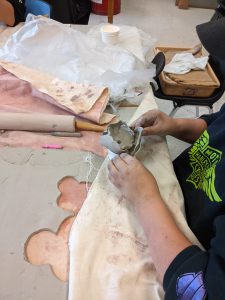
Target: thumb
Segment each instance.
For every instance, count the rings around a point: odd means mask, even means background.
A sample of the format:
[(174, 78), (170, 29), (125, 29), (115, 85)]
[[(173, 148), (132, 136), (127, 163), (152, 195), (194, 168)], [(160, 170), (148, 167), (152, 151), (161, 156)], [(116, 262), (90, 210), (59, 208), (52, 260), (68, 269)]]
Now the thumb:
[(152, 120), (149, 120), (146, 116), (146, 114), (143, 115), (136, 120), (131, 124), (131, 127), (136, 127), (134, 128), (141, 127), (146, 127), (147, 125), (151, 125), (148, 123)]
[(137, 119), (137, 120), (131, 123), (130, 127), (133, 128), (142, 127), (143, 125), (143, 123), (142, 119)]

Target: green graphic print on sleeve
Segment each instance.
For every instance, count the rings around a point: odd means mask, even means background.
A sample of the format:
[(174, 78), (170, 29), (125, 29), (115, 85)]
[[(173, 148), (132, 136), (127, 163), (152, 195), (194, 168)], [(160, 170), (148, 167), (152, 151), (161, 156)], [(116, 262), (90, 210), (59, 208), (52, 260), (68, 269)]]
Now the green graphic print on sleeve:
[(200, 189), (204, 191), (211, 201), (221, 202), (222, 200), (217, 193), (215, 187), (215, 179), (216, 173), (215, 175), (216, 165), (221, 161), (222, 152), (210, 146), (209, 145), (209, 135), (206, 129), (201, 136), (194, 144), (188, 152), (189, 156), (190, 164), (192, 168), (192, 172), (188, 178), (187, 177), (187, 182), (192, 183), (196, 189)]

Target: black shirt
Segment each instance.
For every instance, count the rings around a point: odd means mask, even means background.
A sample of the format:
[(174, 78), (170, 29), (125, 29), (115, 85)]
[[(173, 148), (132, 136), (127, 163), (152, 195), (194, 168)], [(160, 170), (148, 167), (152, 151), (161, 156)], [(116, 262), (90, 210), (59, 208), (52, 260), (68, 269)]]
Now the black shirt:
[(219, 112), (211, 115), (202, 116), (208, 125), (207, 129), (195, 143), (181, 154), (174, 162), (174, 168), (182, 189), (184, 196), (187, 221), (191, 229), (202, 244), (207, 251), (202, 251), (196, 246), (189, 247), (180, 253), (170, 265), (164, 277), (164, 286), (166, 293), (166, 299), (176, 300), (177, 299), (182, 300), (225, 299), (225, 104)]

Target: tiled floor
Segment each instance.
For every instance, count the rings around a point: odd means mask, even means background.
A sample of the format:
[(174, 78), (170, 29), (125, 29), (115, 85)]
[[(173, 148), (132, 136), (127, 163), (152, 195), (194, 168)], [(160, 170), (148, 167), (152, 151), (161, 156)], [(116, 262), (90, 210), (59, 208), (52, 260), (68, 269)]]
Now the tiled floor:
[[(195, 26), (200, 23), (207, 22), (211, 17), (214, 10), (190, 8), (187, 10), (180, 10), (175, 5), (175, 0), (121, 0), (122, 6), (121, 13), (114, 17), (114, 23), (121, 24), (134, 25), (149, 33), (158, 39), (158, 42), (165, 45), (176, 44), (179, 46), (189, 46), (195, 44), (198, 38), (195, 32)], [(100, 22), (104, 22), (108, 19), (103, 16), (92, 15), (91, 14), (90, 24), (95, 24)]]
[[(191, 47), (199, 43), (198, 37), (195, 29), (196, 25), (209, 21), (214, 11), (210, 9), (190, 8), (187, 10), (178, 9), (175, 5), (175, 0), (121, 0), (122, 5), (120, 14), (114, 16), (114, 24), (123, 24), (136, 26), (148, 33), (153, 37), (157, 39), (157, 45), (184, 47)], [(168, 143), (172, 159), (175, 158), (183, 149), (187, 147), (187, 144), (168, 137)], [(184, 107), (179, 110), (175, 116), (176, 117), (195, 117), (195, 107)], [(162, 111), (168, 113), (172, 110), (172, 105), (170, 101), (165, 101), (157, 99), (157, 104)], [(90, 20), (90, 24), (98, 24), (103, 22), (107, 22), (107, 17), (92, 14)], [(225, 96), (218, 102), (214, 106), (214, 112), (220, 108), (221, 104), (225, 102)], [(199, 113), (208, 113), (208, 108), (201, 108)]]

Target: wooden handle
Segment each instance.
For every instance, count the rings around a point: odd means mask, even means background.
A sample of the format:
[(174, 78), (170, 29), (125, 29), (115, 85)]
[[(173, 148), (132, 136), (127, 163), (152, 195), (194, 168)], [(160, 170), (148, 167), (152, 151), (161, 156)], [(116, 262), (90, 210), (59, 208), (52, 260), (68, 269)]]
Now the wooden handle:
[(88, 131), (102, 132), (106, 129), (105, 128), (104, 126), (97, 125), (83, 121), (77, 120), (75, 122), (75, 129), (83, 130)]

